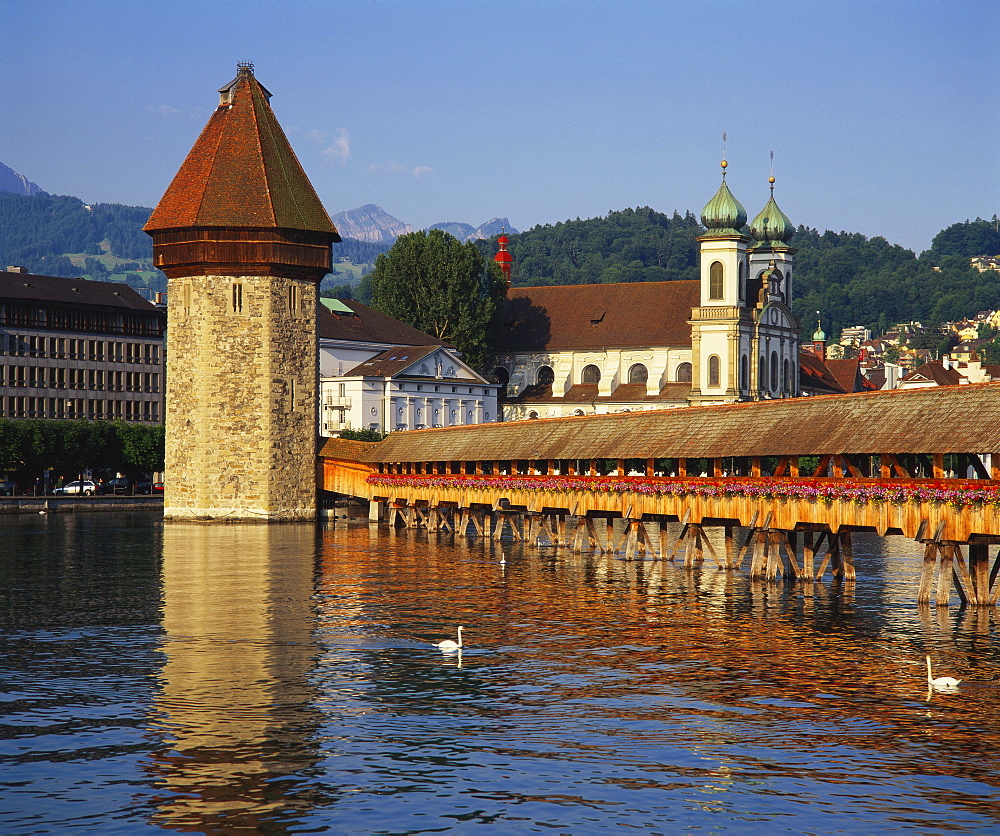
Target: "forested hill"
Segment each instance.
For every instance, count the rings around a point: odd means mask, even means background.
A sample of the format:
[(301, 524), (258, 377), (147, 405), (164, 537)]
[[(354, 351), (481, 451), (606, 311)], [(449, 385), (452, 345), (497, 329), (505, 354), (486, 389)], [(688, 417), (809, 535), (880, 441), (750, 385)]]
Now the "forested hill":
[[(166, 290), (166, 277), (152, 266), (152, 239), (141, 230), (151, 214), (151, 208), (108, 204), (86, 205), (77, 197), (40, 194), (29, 196), (0, 192), (0, 267), (17, 265), (37, 274), (71, 277), (81, 276), (93, 279), (127, 281), (130, 285), (158, 290)], [(334, 258), (344, 257), (356, 264), (371, 264), (388, 246), (348, 239), (334, 247)]]
[[(790, 243), (798, 249), (793, 309), (806, 325), (814, 321), (820, 310), (825, 330), (834, 334), (848, 325), (864, 325), (883, 331), (896, 322), (918, 320), (926, 325), (965, 318), (981, 310), (1000, 308), (1000, 273), (979, 273), (968, 264), (971, 256), (1000, 254), (1000, 235), (994, 222), (979, 220), (952, 225), (935, 236), (931, 249), (919, 256), (880, 237), (868, 238), (861, 234), (824, 232), (800, 226)], [(698, 237), (704, 230), (692, 213), (667, 215), (643, 207), (611, 212), (604, 217), (539, 226), (510, 237), (509, 250), (514, 258), (513, 284), (518, 286), (696, 279), (698, 275)], [(496, 240), (479, 242), (480, 250), (491, 256), (496, 252)]]

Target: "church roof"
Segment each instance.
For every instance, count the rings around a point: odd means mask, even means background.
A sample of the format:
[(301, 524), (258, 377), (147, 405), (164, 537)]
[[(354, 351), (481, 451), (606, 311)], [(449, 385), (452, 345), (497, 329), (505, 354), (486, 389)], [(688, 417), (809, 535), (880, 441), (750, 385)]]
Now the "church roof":
[(585, 285), (546, 286), (509, 289), (497, 336), (499, 351), (509, 352), (665, 346), (684, 347), (691, 345), (691, 328), (688, 322), (692, 309), (700, 304), (700, 285), (699, 281), (670, 281)]
[(704, 237), (743, 237), (742, 230), (747, 220), (746, 210), (731, 192), (725, 180), (725, 170), (727, 163), (723, 160), (723, 180), (717, 192), (702, 210), (701, 219), (707, 230)]
[(772, 186), (771, 194), (765, 206), (751, 223), (750, 228), (752, 236), (762, 245), (777, 245), (786, 244), (794, 234), (795, 229), (787, 215), (778, 207), (774, 199)]
[(240, 65), (236, 79), (220, 90), (221, 103), (213, 114), (145, 226), (146, 232), (189, 227), (224, 227), (287, 229), (332, 234), (334, 242), (341, 239), (297, 159), (269, 104), (270, 95), (254, 77), (251, 65)]

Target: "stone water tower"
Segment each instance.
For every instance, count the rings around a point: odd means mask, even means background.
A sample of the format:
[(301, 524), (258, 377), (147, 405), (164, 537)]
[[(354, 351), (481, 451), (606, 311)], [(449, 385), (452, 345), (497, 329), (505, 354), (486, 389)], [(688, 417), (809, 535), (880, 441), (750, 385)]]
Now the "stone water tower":
[(316, 512), (316, 474), (317, 354), (316, 315), (318, 282), (331, 270), (331, 244), (341, 239), (303, 170), (269, 105), (270, 94), (255, 78), (252, 64), (240, 63), (236, 78), (220, 90), (220, 103), (144, 228), (153, 239), (154, 263), (169, 278), (166, 429), (165, 518), (280, 521), (314, 519)]

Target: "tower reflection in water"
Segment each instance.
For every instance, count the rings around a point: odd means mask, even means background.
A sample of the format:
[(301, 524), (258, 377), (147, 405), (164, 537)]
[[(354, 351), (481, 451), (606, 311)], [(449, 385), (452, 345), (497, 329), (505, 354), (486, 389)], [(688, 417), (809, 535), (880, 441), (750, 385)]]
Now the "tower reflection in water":
[(277, 821), (287, 824), (311, 805), (297, 796), (294, 776), (301, 776), (319, 759), (312, 743), (320, 717), (310, 706), (315, 694), (308, 681), (313, 661), (311, 602), (314, 589), (316, 530), (314, 525), (209, 525), (174, 523), (165, 525), (163, 537), (163, 652), (165, 656), (158, 696), (153, 705), (152, 727), (164, 743), (146, 767), (162, 793), (152, 823), (163, 827), (211, 832), (224, 828), (266, 829)]

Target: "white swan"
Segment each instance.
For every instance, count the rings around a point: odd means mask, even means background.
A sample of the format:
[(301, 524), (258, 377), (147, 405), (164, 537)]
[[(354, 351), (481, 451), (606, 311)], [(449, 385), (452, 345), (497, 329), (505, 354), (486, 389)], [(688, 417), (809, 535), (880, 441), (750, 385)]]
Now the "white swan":
[(436, 643), (433, 645), (445, 653), (449, 653), (458, 650), (460, 651), (463, 646), (462, 639), (462, 633), (463, 627), (459, 626), (457, 629), (458, 641), (456, 642), (449, 639)]
[(926, 657), (928, 686), (934, 690), (943, 691), (956, 691), (961, 681), (961, 680), (946, 676), (934, 678), (932, 674), (931, 658), (928, 654)]

